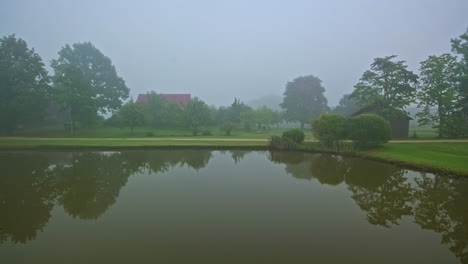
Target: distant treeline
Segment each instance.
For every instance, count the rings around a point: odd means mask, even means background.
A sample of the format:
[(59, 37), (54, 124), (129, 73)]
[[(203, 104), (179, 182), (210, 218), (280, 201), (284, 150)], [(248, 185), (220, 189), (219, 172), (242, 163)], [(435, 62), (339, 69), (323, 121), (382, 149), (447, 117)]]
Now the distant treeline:
[[(174, 104), (166, 101), (155, 93), (149, 94), (149, 101), (143, 104), (129, 100), (129, 90), (124, 81), (118, 74), (111, 60), (89, 42), (66, 45), (58, 52), (58, 58), (52, 60), (50, 65), (54, 73), (49, 75), (41, 58), (25, 41), (13, 35), (3, 37), (0, 41), (0, 134), (11, 135), (20, 129), (42, 126), (49, 123), (61, 124), (73, 134), (78, 126), (92, 126), (99, 123), (106, 125), (128, 127), (133, 131), (134, 126), (146, 126), (155, 128), (182, 127), (189, 129), (196, 135), (206, 126), (218, 126), (229, 135), (233, 129), (266, 130), (276, 124), (283, 122), (297, 122), (303, 128), (324, 113), (331, 112), (348, 116), (362, 107), (373, 106), (377, 107), (384, 119), (395, 113), (406, 113), (405, 108), (416, 103), (421, 110), (417, 115), (419, 125), (429, 125), (438, 130), (440, 137), (465, 137), (468, 133), (468, 30), (459, 37), (451, 40), (453, 54), (446, 54), (430, 56), (421, 63), (419, 76), (408, 70), (405, 61), (397, 60), (395, 55), (375, 59), (368, 71), (364, 72), (352, 93), (344, 95), (336, 107), (331, 109), (328, 105), (320, 79), (312, 75), (298, 77), (286, 84), (280, 111), (273, 110), (265, 106), (255, 109), (248, 106), (236, 98), (230, 106), (214, 107), (195, 97), (186, 105)], [(111, 116), (105, 121), (103, 116)]]

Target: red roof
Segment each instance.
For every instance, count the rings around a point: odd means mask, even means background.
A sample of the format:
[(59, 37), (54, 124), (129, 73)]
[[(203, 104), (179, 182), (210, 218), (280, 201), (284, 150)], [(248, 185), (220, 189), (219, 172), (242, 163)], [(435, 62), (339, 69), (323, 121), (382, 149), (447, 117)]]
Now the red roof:
[[(187, 105), (191, 99), (191, 95), (189, 94), (156, 94), (159, 96), (169, 102), (183, 105)], [(141, 103), (146, 103), (148, 100), (148, 95), (150, 94), (139, 94), (137, 99), (136, 102)]]

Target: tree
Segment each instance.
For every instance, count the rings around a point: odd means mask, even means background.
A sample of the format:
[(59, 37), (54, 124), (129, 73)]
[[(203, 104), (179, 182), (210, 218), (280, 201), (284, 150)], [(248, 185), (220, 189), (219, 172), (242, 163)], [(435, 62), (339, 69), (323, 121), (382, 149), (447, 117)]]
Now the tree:
[(320, 115), (328, 110), (327, 101), (324, 95), (325, 89), (322, 85), (320, 79), (312, 75), (301, 76), (286, 84), (286, 88), (281, 106), (285, 111), (285, 118), (290, 121), (299, 121), (303, 130), (304, 124), (309, 123)]
[(351, 97), (351, 94), (344, 94), (341, 98), (338, 105), (332, 110), (333, 113), (338, 114), (344, 116), (348, 116), (359, 110), (359, 105), (354, 98)]
[(384, 109), (393, 109), (402, 110), (411, 103), (415, 102), (416, 87), (418, 76), (407, 69), (406, 61), (394, 61), (397, 55), (393, 55), (382, 58), (375, 58), (373, 63), (371, 65), (371, 69), (366, 71), (362, 76), (359, 83), (355, 85), (355, 89), (351, 95), (360, 105), (368, 105), (382, 102)]
[(90, 124), (97, 116), (97, 109), (96, 102), (92, 99), (93, 95), (91, 87), (91, 81), (84, 76), (83, 72), (73, 65), (68, 65), (61, 67), (60, 74), (56, 74), (53, 79), (54, 83), (51, 91), (54, 97), (54, 100), (65, 106), (70, 114), (71, 124), (71, 132), (73, 136), (75, 133), (75, 123), (77, 122)]
[(153, 127), (162, 126), (167, 109), (167, 101), (154, 92), (150, 92), (152, 93), (148, 93), (147, 100), (147, 101), (144, 105), (144, 107), (145, 123)]
[(0, 39), (0, 129), (0, 133), (10, 134), (14, 132), (18, 126), (30, 122), (40, 120), (48, 103), (48, 97), (49, 79), (43, 63), (40, 57), (33, 49), (29, 49), (26, 42), (14, 35), (10, 35)]
[(125, 104), (119, 112), (120, 117), (121, 116), (120, 120), (122, 121), (123, 125), (130, 127), (131, 131), (132, 135), (133, 134), (134, 128), (135, 126), (143, 124), (144, 120), (144, 117), (142, 105), (134, 102), (132, 98), (128, 103)]
[[(416, 114), (419, 118), (418, 123), (422, 125), (430, 124), (439, 131), (439, 137), (448, 136), (453, 136), (454, 132), (459, 124), (464, 123), (460, 119), (457, 123), (453, 117), (456, 115), (456, 105), (458, 102), (458, 90), (459, 64), (455, 56), (448, 54), (444, 54), (440, 56), (431, 56), (426, 60), (421, 63), (420, 73), (421, 81), (420, 90), (418, 93), (419, 107), (423, 107), (423, 111)], [(437, 111), (431, 111), (435, 107)]]
[(117, 75), (115, 68), (110, 59), (103, 54), (89, 42), (83, 43), (76, 43), (71, 46), (68, 44), (59, 51), (59, 58), (52, 60), (51, 65), (55, 72), (54, 79), (54, 91), (57, 102), (62, 103), (71, 114), (72, 129), (74, 130), (74, 126), (75, 120), (90, 121), (82, 116), (83, 112), (90, 113), (94, 112), (94, 116), (97, 115), (97, 111), (104, 113), (111, 111), (117, 110), (121, 107), (123, 100), (128, 98), (129, 90), (122, 78)]
[(192, 131), (193, 135), (197, 135), (200, 127), (204, 125), (209, 121), (210, 113), (208, 105), (197, 97), (195, 97), (188, 103), (185, 109), (185, 118), (186, 124)]
[(468, 71), (468, 27), (466, 32), (458, 38), (451, 40), (452, 46), (452, 51), (457, 54), (461, 55), (462, 59), (461, 58), (460, 70), (463, 74), (458, 78), (459, 82), (458, 90), (459, 88), (459, 93), (461, 97), (458, 103), (458, 106), (460, 110), (460, 115), (463, 120), (461, 124), (464, 124), (463, 132), (462, 136), (465, 136), (468, 132)]
[(241, 103), (240, 99), (235, 98), (234, 102), (231, 105), (228, 109), (228, 119), (233, 123), (239, 126), (243, 120), (243, 115), (245, 115), (244, 113), (248, 112), (249, 111), (253, 109), (242, 102)]
[(276, 120), (276, 113), (271, 109), (265, 106), (262, 106), (254, 111), (254, 119), (256, 123), (259, 130), (262, 130), (269, 129), (271, 124), (273, 124)]

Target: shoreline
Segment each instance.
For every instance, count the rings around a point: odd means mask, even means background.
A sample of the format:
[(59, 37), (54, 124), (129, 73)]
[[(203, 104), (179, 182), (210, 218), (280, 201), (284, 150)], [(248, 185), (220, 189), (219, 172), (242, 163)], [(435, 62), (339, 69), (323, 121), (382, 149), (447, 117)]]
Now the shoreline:
[(270, 148), (265, 142), (253, 141), (227, 141), (219, 142), (214, 141), (204, 142), (204, 144), (196, 144), (204, 141), (202, 139), (199, 142), (186, 140), (180, 144), (175, 144), (175, 140), (169, 143), (165, 141), (152, 141), (160, 143), (165, 142), (165, 144), (143, 144), (146, 142), (130, 141), (120, 141), (120, 143), (125, 142), (134, 144), (115, 144), (117, 145), (106, 144), (113, 140), (108, 140), (99, 144), (61, 144), (54, 140), (53, 144), (43, 144), (45, 139), (35, 144), (21, 144), (5, 145), (0, 143), (0, 151), (108, 151), (143, 150), (166, 149), (194, 149), (217, 150), (232, 150), (271, 151), (301, 152), (310, 153), (320, 153), (336, 155), (340, 155), (346, 157), (354, 157), (363, 158), (397, 166), (407, 169), (447, 176), (468, 178), (468, 171), (465, 171), (442, 167), (427, 163), (406, 161), (407, 160), (379, 156), (370, 152), (344, 152), (325, 150), (314, 148), (302, 148), (291, 150), (280, 150)]

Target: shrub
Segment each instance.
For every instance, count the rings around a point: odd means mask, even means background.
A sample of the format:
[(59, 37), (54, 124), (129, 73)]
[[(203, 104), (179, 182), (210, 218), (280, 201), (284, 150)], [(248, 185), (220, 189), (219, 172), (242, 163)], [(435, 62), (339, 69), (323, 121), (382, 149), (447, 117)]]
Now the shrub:
[(342, 140), (346, 139), (346, 120), (343, 116), (336, 114), (323, 114), (312, 123), (312, 131), (314, 135), (321, 143), (327, 147), (339, 146)]
[(212, 135), (211, 131), (207, 130), (206, 130), (202, 132), (202, 135), (205, 136), (211, 136)]
[(282, 150), (290, 150), (297, 149), (298, 144), (291, 139), (287, 137), (276, 136), (272, 136), (269, 141), (269, 144), (270, 148)]
[(224, 134), (228, 136), (231, 135), (231, 132), (234, 128), (234, 124), (231, 122), (226, 122), (219, 128), (226, 133)]
[(347, 128), (348, 138), (352, 140), (356, 148), (366, 148), (375, 147), (383, 144), (387, 142), (391, 137), (391, 129), (389, 123), (382, 117), (375, 114), (362, 114), (348, 119), (347, 124)]
[(299, 129), (293, 129), (283, 132), (282, 137), (282, 138), (286, 138), (289, 139), (298, 144), (300, 144), (304, 141), (305, 135), (303, 131)]
[(154, 133), (152, 132), (146, 132), (146, 136), (149, 137), (154, 137)]

